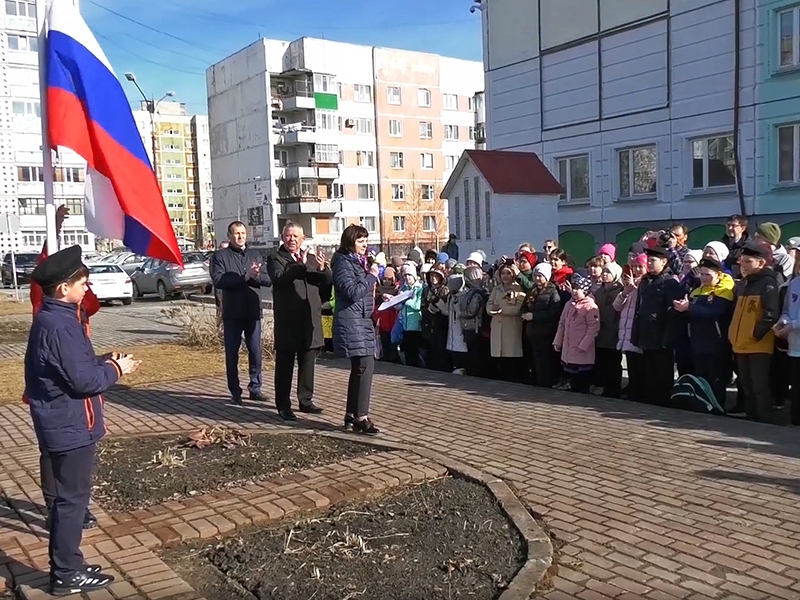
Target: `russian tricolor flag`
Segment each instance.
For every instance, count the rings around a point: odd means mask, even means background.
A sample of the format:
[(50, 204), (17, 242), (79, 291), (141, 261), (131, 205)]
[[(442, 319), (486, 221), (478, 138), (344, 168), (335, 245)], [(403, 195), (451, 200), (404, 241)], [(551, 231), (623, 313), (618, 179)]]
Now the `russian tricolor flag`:
[(133, 252), (182, 265), (181, 255), (160, 188), (133, 117), (128, 100), (104, 53), (74, 4), (69, 0), (53, 0), (46, 21), (46, 47), (44, 53), (46, 80), (45, 100), (50, 148), (67, 147), (83, 157), (88, 162), (85, 195), (85, 212), (87, 228), (100, 237), (119, 239)]

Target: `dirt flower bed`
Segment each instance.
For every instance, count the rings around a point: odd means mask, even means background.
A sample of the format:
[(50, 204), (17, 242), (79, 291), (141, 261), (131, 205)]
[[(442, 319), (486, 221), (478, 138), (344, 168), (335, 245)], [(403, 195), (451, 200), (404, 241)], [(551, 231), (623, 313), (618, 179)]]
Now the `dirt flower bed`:
[(247, 435), (237, 430), (221, 428), (209, 428), (190, 435), (144, 437), (119, 440), (104, 440), (99, 447), (93, 499), (107, 511), (129, 511), (183, 498), (257, 482), (281, 474), (287, 474), (378, 452), (376, 448), (349, 441), (314, 435), (270, 434)]
[(453, 599), (490, 600), (498, 597), (525, 561), (524, 541), (497, 504), (494, 498), (484, 487), (460, 479), (447, 478), (411, 487), (382, 498), (341, 507), (322, 517), (295, 523), (254, 529), (213, 543), (197, 544), (165, 551), (162, 558), (207, 600), (227, 600), (234, 597), (264, 600), (354, 600), (358, 598), (374, 600)]

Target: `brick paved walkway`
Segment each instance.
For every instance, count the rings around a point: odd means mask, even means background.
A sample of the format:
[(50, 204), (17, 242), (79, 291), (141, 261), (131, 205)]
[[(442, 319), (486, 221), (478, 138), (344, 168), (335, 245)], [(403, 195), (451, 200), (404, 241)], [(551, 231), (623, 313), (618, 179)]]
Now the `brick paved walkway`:
[[(555, 586), (544, 594), (550, 600), (579, 599), (764, 598), (800, 598), (800, 477), (800, 438), (794, 430), (589, 397), (383, 365), (374, 383), (374, 416), (388, 439), (420, 445), (462, 461), (513, 483), (528, 506), (541, 515), (564, 544)], [(270, 408), (251, 403), (242, 408), (227, 406), (223, 380), (208, 379), (159, 385), (153, 390), (118, 391), (108, 395), (109, 427), (112, 433), (185, 429), (220, 423), (248, 428), (285, 427)], [(335, 362), (318, 367), (318, 401), (326, 410), (325, 416), (300, 419), (298, 427), (328, 428), (339, 425), (347, 376), (344, 364)], [(29, 449), (33, 439), (23, 407), (10, 406), (0, 414), (0, 445), (8, 452)], [(0, 456), (3, 469), (10, 462)]]

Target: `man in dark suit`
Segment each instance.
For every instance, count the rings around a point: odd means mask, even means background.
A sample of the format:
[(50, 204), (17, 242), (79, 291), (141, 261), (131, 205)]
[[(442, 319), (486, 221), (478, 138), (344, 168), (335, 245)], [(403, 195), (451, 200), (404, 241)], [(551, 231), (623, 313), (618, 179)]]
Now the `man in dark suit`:
[(332, 283), (331, 271), (321, 253), (314, 255), (303, 249), (304, 236), (302, 227), (289, 222), (282, 231), (282, 246), (267, 259), (267, 270), (273, 285), (273, 299), (275, 358), (275, 401), (280, 417), (287, 421), (296, 420), (290, 397), (295, 360), (298, 366), (297, 394), (300, 412), (315, 414), (323, 412), (313, 402), (315, 360), (318, 350), (324, 346), (321, 313), (322, 300), (319, 288), (329, 290)]
[(261, 392), (262, 380), (262, 355), (261, 336), (262, 308), (259, 288), (271, 286), (261, 253), (246, 246), (247, 230), (243, 222), (235, 221), (228, 226), (229, 247), (217, 250), (214, 254), (211, 269), (211, 275), (215, 288), (222, 291), (222, 313), (227, 381), (232, 400), (237, 406), (243, 403), (238, 371), (238, 355), (243, 334), (247, 345), (250, 379), (248, 390), (250, 400), (265, 401)]

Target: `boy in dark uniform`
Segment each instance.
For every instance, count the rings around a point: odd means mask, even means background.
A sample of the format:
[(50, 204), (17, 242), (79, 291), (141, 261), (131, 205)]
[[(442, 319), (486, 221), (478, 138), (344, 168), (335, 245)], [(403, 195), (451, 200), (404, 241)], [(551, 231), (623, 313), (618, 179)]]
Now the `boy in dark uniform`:
[(101, 395), (124, 374), (133, 372), (139, 365), (132, 357), (97, 357), (81, 321), (79, 307), (87, 291), (88, 269), (82, 264), (80, 246), (73, 246), (51, 255), (37, 266), (31, 277), (43, 290), (42, 306), (33, 319), (25, 359), (25, 395), (28, 400), (34, 428), (41, 451), (51, 457), (56, 496), (51, 512), (49, 555), (52, 594), (62, 596), (105, 588), (114, 581), (112, 576), (102, 574), (97, 566), (85, 564), (80, 548), (84, 516), (88, 507), (96, 445), (105, 433)]

